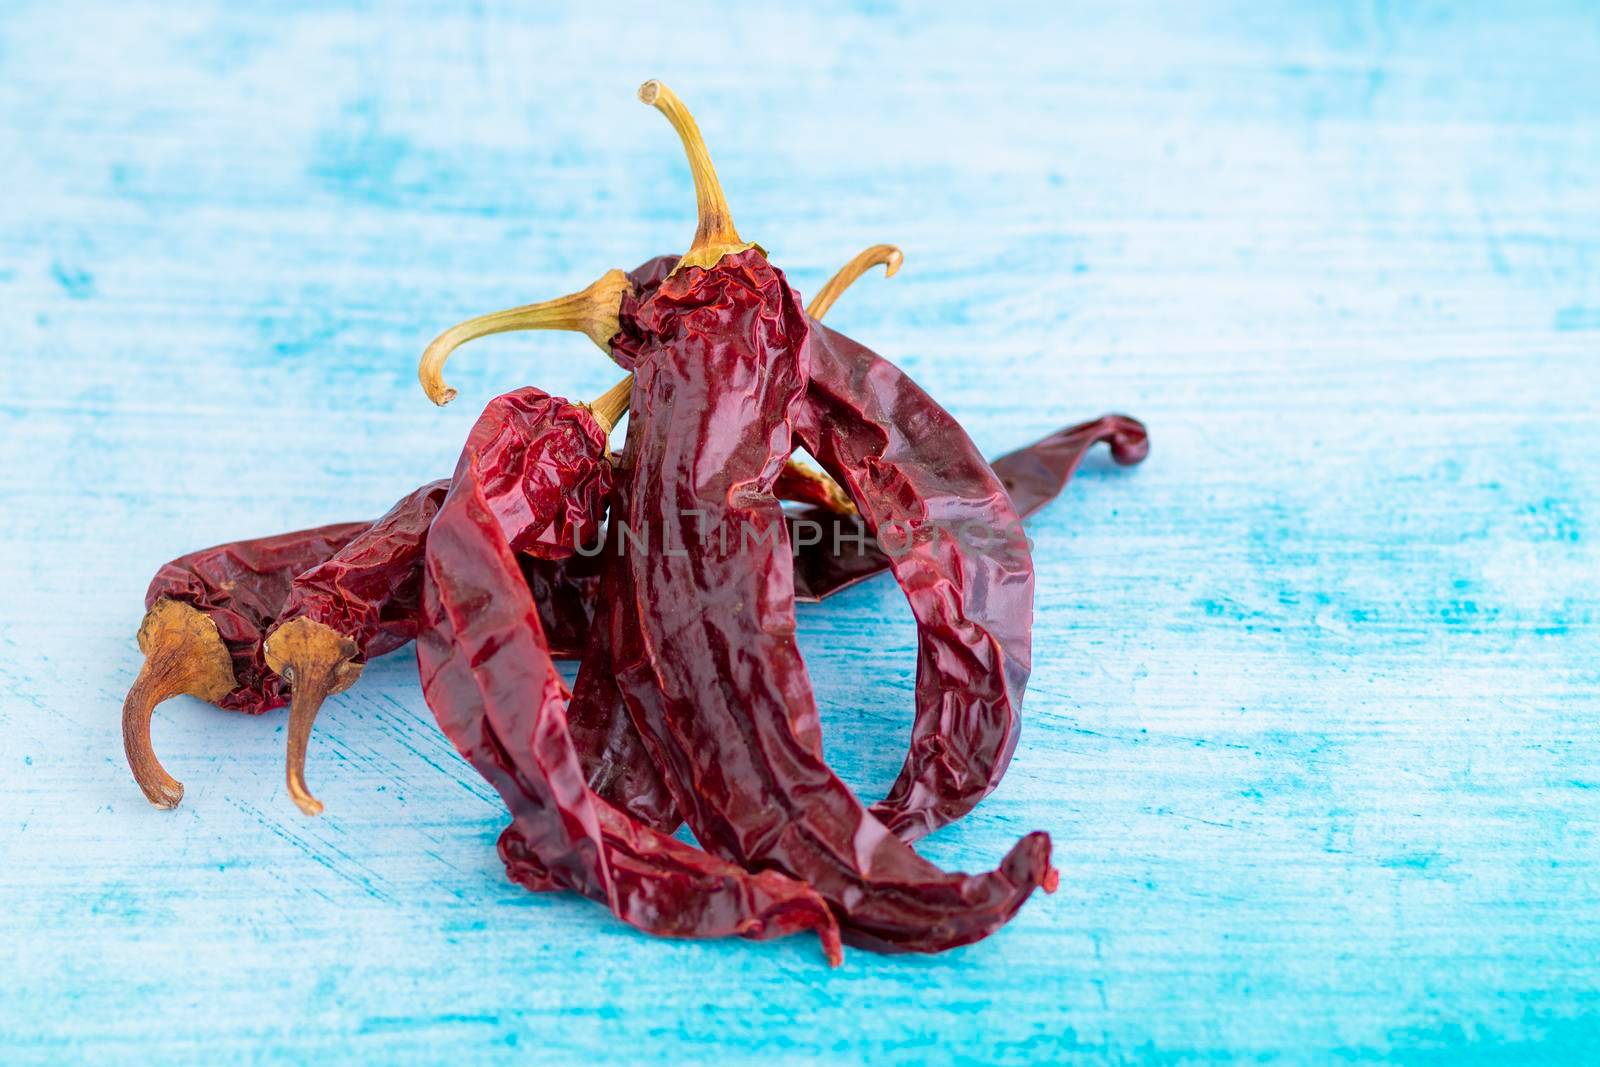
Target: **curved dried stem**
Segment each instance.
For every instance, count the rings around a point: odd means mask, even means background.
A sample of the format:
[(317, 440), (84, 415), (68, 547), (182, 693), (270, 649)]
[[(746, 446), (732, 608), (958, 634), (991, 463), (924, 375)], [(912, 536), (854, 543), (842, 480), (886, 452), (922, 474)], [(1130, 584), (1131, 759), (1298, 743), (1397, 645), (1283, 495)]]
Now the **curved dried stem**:
[(214, 622), (199, 610), (177, 601), (165, 599), (158, 601), (145, 616), (138, 633), (138, 645), (147, 657), (124, 702), (122, 724), (125, 754), (137, 784), (153, 806), (170, 809), (180, 804), (184, 787), (165, 770), (154, 753), (151, 737), (151, 719), (156, 706), (175, 695), (188, 694), (215, 703), (237, 686), (230, 655)]
[[(856, 513), (857, 509), (847, 492), (827, 473), (790, 458), (776, 486), (783, 498), (821, 506), (839, 514), (847, 515)], [(816, 295), (806, 310), (811, 319), (820, 321), (843, 292), (872, 267), (882, 265), (886, 268), (885, 277), (893, 277), (903, 263), (903, 255), (896, 245), (880, 244), (866, 248), (838, 270)]]
[(286, 781), (290, 796), (303, 813), (313, 817), (325, 809), (305, 785), (305, 767), (309, 738), (321, 705), (327, 696), (348, 689), (360, 675), (363, 666), (352, 661), (358, 651), (355, 642), (327, 626), (307, 618), (300, 618), (281, 625), (269, 637), (263, 652), (268, 665), (291, 685), (291, 698), (286, 767)]
[(885, 267), (885, 277), (893, 277), (903, 264), (903, 254), (897, 246), (886, 244), (869, 246), (854, 257), (838, 271), (815, 295), (806, 310), (810, 317), (820, 321), (842, 293), (866, 272), (873, 267), (881, 265)]
[(679, 97), (668, 87), (656, 80), (649, 80), (640, 87), (638, 94), (640, 101), (652, 106), (665, 115), (680, 137), (688, 160), (696, 192), (698, 223), (693, 243), (674, 269), (674, 273), (689, 265), (710, 269), (724, 256), (753, 248), (765, 254), (758, 246), (744, 241), (736, 231), (721, 187), (702, 136), (692, 115)]
[(625, 377), (598, 397), (584, 406), (590, 411), (605, 433), (609, 435), (616, 424), (629, 409), (634, 376), (630, 373)]
[(618, 314), (623, 295), (632, 288), (624, 271), (614, 269), (580, 292), (540, 303), (527, 305), (477, 317), (447, 329), (428, 345), (419, 363), (418, 376), (424, 390), (432, 401), (442, 406), (458, 395), (442, 379), (443, 368), (454, 350), (470, 340), (497, 333), (525, 330), (566, 330), (584, 333), (609, 355), (609, 341), (618, 331)]

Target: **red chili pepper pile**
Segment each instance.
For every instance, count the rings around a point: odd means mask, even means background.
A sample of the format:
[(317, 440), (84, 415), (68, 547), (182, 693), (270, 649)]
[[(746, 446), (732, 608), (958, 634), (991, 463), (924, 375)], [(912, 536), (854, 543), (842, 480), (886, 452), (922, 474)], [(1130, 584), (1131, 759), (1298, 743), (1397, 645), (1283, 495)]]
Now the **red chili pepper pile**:
[[(469, 339), (505, 330), (562, 329), (584, 332), (631, 374), (591, 404), (568, 402), (527, 386), (493, 400), (473, 428), (451, 479), (422, 485), (375, 523), (348, 523), (206, 549), (163, 566), (149, 588), (138, 642), (147, 659), (123, 706), (124, 743), (135, 778), (152, 804), (175, 807), (183, 789), (158, 763), (149, 740), (153, 707), (182, 692), (253, 715), (290, 703), (287, 791), (307, 815), (323, 810), (303, 781), (308, 741), (323, 699), (356, 683), (366, 661), (415, 640), (424, 696), (446, 735), (502, 796), (512, 819), (499, 844), (510, 878), (533, 890), (570, 890), (602, 902), (624, 921), (659, 936), (766, 938), (813, 928), (835, 964), (843, 941), (878, 951), (937, 951), (983, 938), (1005, 923), (1037, 887), (1056, 888), (1047, 835), (1029, 833), (987, 874), (946, 873), (917, 856), (911, 842), (966, 813), (997, 786), (1016, 746), (1031, 657), (1034, 570), (1020, 521), (1057, 496), (1089, 448), (1106, 440), (1117, 463), (1137, 464), (1148, 451), (1143, 425), (1118, 414), (1074, 426), (987, 463), (956, 420), (891, 363), (819, 321), (841, 292), (873, 265), (898, 270), (900, 251), (880, 244), (855, 257), (806, 307), (762, 248), (739, 237), (693, 117), (667, 87), (650, 81), (639, 91), (679, 132), (694, 178), (700, 223), (688, 253), (609, 273), (575, 295), (477, 318), (446, 331), (424, 353), (418, 376), (438, 404), (455, 396), (440, 377), (451, 351)], [(819, 600), (885, 569), (900, 583), (917, 624), (919, 648), (909, 754), (888, 796), (864, 805), (823, 761), (819, 714), (795, 639), (795, 601)], [(624, 411), (631, 411), (624, 449), (614, 457), (607, 440)], [(571, 694), (552, 661), (582, 658)], [(669, 836), (687, 821), (700, 848)], [(791, 458), (798, 446), (816, 458), (820, 472)]]

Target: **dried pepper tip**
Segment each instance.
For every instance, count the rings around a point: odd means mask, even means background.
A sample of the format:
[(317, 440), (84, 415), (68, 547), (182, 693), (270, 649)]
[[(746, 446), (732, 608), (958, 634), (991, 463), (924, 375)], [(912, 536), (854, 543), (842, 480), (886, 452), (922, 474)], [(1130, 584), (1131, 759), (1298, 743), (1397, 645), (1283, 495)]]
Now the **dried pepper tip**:
[(307, 815), (318, 816), (325, 808), (306, 788), (304, 773), (309, 738), (320, 707), (327, 696), (347, 689), (358, 679), (363, 666), (352, 661), (358, 650), (355, 642), (323, 624), (302, 617), (283, 624), (269, 636), (263, 651), (268, 665), (291, 685), (291, 696), (286, 773), (287, 788), (296, 805)]
[(668, 87), (655, 79), (643, 83), (638, 92), (640, 101), (655, 108), (666, 116), (680, 137), (688, 159), (695, 188), (698, 214), (698, 226), (692, 245), (674, 269), (673, 274), (691, 265), (710, 270), (723, 256), (753, 249), (765, 256), (765, 250), (754, 244), (743, 241), (734, 227), (723, 192), (697, 124), (682, 100)]
[(625, 273), (614, 268), (582, 291), (548, 301), (505, 310), (470, 319), (443, 332), (429, 344), (419, 363), (418, 376), (424, 390), (432, 401), (441, 406), (451, 401), (457, 394), (442, 379), (443, 368), (455, 349), (471, 340), (496, 333), (525, 330), (566, 330), (584, 333), (609, 355), (609, 342), (619, 329), (619, 310), (622, 297), (633, 288)]
[(823, 950), (829, 967), (835, 969), (839, 968), (843, 962), (843, 948), (841, 934), (835, 922), (819, 929), (819, 934)]
[(213, 620), (188, 604), (162, 598), (146, 613), (138, 633), (138, 644), (146, 659), (124, 702), (122, 723), (125, 754), (137, 784), (150, 802), (160, 808), (174, 808), (182, 801), (183, 785), (168, 774), (154, 754), (151, 738), (151, 720), (155, 706), (174, 696), (186, 693), (214, 703), (237, 686), (230, 655)]
[(1140, 463), (1148, 456), (1149, 448), (1148, 433), (1143, 424), (1127, 416), (1115, 415), (1107, 418), (1113, 429), (1110, 439), (1110, 448), (1114, 461), (1121, 466), (1131, 466)]
[(1041, 888), (1048, 894), (1053, 894), (1058, 890), (1060, 881), (1059, 869), (1050, 866), (1047, 870), (1041, 882)]
[(850, 260), (817, 292), (806, 311), (811, 318), (820, 321), (842, 293), (872, 267), (881, 265), (885, 266), (885, 277), (893, 277), (903, 264), (903, 254), (897, 246), (886, 244), (869, 246)]

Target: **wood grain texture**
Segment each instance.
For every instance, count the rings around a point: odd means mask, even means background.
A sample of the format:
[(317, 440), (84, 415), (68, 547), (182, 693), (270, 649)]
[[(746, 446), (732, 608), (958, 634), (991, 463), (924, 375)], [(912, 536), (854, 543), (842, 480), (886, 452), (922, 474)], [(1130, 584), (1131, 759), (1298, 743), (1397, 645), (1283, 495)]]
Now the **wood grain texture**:
[[(720, 13), (688, 3), (578, 16), (513, 5), (11, 3), (0, 17), (0, 797), (0, 1060), (549, 1061), (995, 1063), (1247, 1060), (1580, 1061), (1600, 1058), (1600, 604), (1595, 503), (1600, 480), (1600, 18), (1584, 0), (1536, 5), (1023, 5), (937, 12), (891, 3)], [(1111, 409), (1147, 420), (1155, 452), (1131, 473), (1098, 459), (1036, 523), (1038, 660), (1019, 753), (1001, 790), (923, 850), (946, 866), (985, 868), (1023, 831), (1046, 828), (1058, 843), (1063, 885), (986, 943), (928, 960), (852, 954), (830, 973), (811, 942), (680, 944), (645, 939), (586, 902), (511, 887), (493, 854), (500, 805), (432, 725), (407, 652), (380, 661), (322, 713), (309, 770), (327, 816), (300, 817), (282, 787), (283, 717), (238, 718), (183, 699), (157, 713), (156, 745), (189, 794), (176, 813), (149, 809), (122, 764), (117, 719), (146, 580), (162, 560), (217, 541), (378, 513), (409, 487), (446, 472), (478, 407), (522, 382), (588, 397), (615, 378), (582, 337), (500, 337), (478, 343), (451, 366), (462, 399), (439, 412), (415, 388), (414, 360), (431, 335), (464, 315), (558, 294), (687, 241), (693, 198), (676, 138), (632, 93), (647, 76), (665, 79), (696, 109), (738, 221), (808, 294), (863, 244), (894, 240), (908, 255), (898, 278), (860, 282), (830, 319), (908, 368), (993, 451)], [(835, 766), (873, 797), (893, 779), (910, 710), (913, 630), (894, 584), (880, 580), (800, 615)]]

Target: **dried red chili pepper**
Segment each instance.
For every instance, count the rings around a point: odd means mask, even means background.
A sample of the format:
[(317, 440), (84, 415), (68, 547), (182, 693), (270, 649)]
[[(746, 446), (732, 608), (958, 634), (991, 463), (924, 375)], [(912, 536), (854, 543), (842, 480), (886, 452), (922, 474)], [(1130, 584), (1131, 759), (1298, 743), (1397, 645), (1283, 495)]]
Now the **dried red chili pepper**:
[(672, 92), (652, 81), (640, 93), (670, 119), (684, 142), (695, 181), (700, 222), (694, 243), (675, 271), (639, 310), (644, 342), (632, 354), (636, 367), (621, 512), (632, 529), (654, 531), (662, 546), (657, 552), (629, 552), (609, 560), (602, 598), (618, 677), (632, 720), (700, 842), (753, 869), (778, 868), (813, 885), (841, 916), (851, 941), (883, 951), (936, 951), (982, 938), (1007, 921), (1035, 887), (1055, 881), (1045, 834), (1028, 834), (995, 872), (975, 877), (947, 874), (923, 860), (871, 816), (823, 761), (817, 711), (795, 642), (792, 582), (781, 508), (771, 490), (791, 448), (791, 423), (806, 387), (808, 323), (794, 293), (759, 248), (738, 238), (694, 122)]
[(903, 839), (912, 840), (964, 814), (999, 784), (1020, 733), (1020, 709), (1030, 669), (1033, 569), (1011, 498), (958, 422), (893, 365), (847, 337), (813, 321), (809, 385), (795, 413), (794, 435), (847, 490), (882, 543), (892, 529), (899, 544), (883, 544), (917, 622), (919, 643), (915, 717), (907, 760), (888, 795), (871, 810)]
[(565, 687), (545, 647), (539, 617), (516, 565), (517, 552), (559, 557), (593, 531), (587, 528), (602, 510), (612, 476), (605, 445), (612, 418), (528, 388), (491, 402), (469, 437), (449, 493), (428, 539), (418, 657), (427, 701), (455, 745), (500, 792), (515, 819), (499, 845), (511, 877), (528, 888), (573, 890), (607, 905), (618, 917), (647, 932), (670, 937), (771, 937), (816, 929), (832, 964), (840, 959), (838, 926), (824, 901), (805, 885), (772, 871), (752, 873), (633, 822), (591, 793), (565, 728)]
[(265, 662), (289, 684), (291, 696), (286, 777), (289, 794), (299, 808), (308, 815), (320, 814), (324, 806), (305, 788), (304, 765), (312, 726), (326, 696), (348, 689), (359, 677), (366, 662), (409, 643), (415, 637), (421, 588), (423, 548), (430, 525), (451, 484), (441, 479), (412, 491), (331, 558), (297, 575), (276, 624), (267, 633), (264, 649)]
[[(568, 718), (593, 789), (646, 824), (667, 833), (681, 822), (677, 807), (658, 776), (622, 706), (603, 626), (590, 627), (599, 591), (586, 585), (572, 600), (572, 612), (541, 609), (541, 620), (556, 618), (569, 622), (568, 632), (584, 659)], [(1110, 445), (1114, 460), (1122, 465), (1138, 464), (1149, 452), (1144, 424), (1123, 415), (1109, 415), (1060, 430), (1030, 445), (998, 457), (992, 465), (1021, 516), (1030, 516), (1060, 494), (1088, 451), (1102, 440)], [(853, 507), (847, 515), (832, 507), (811, 507), (786, 517), (793, 554), (796, 601), (817, 602), (891, 568), (890, 560)], [(614, 536), (591, 562), (622, 551)], [(530, 581), (537, 601), (544, 593)], [(593, 633), (584, 651), (582, 637)], [(524, 561), (525, 575), (534, 560)], [(563, 573), (557, 565), (550, 572)]]
[[(957, 422), (897, 368), (863, 346), (817, 324), (807, 387), (794, 427), (797, 438), (821, 461), (831, 485), (868, 511), (866, 526), (876, 532), (896, 528), (906, 541), (888, 560), (909, 600), (919, 631), (917, 709), (907, 761), (889, 794), (872, 811), (904, 839), (913, 840), (968, 811), (998, 784), (1019, 739), (1021, 703), (1030, 667), (1033, 570), (1020, 536), (1020, 519), (996, 476)], [(602, 793), (627, 804), (636, 816), (666, 829), (674, 817), (663, 788), (655, 789), (637, 769), (637, 745), (617, 718), (615, 684), (605, 650), (590, 645), (598, 667), (590, 679), (580, 678), (573, 713), (581, 742), (607, 746), (586, 754)], [(901, 265), (894, 246), (874, 246), (856, 257), (818, 295), (811, 307), (813, 322), (860, 273), (882, 262), (891, 274)], [(612, 353), (625, 368), (645, 332), (632, 325), (612, 341)]]
[[(921, 546), (903, 545), (899, 577), (919, 621), (918, 711), (910, 757), (895, 787), (874, 811), (906, 839), (914, 839), (966, 812), (997, 785), (1015, 746), (1029, 635), (1012, 621), (1031, 619), (1031, 592), (1024, 586), (992, 580), (1014, 565), (950, 536), (930, 538), (927, 531), (970, 523), (987, 532), (1013, 525), (1017, 519), (998, 503), (993, 476), (959, 426), (899, 371), (866, 348), (841, 338), (822, 367), (813, 366), (808, 398), (817, 417), (806, 424), (814, 431), (842, 418), (841, 405), (868, 404), (843, 422), (857, 427), (856, 440), (883, 446), (854, 456), (857, 471), (874, 470), (857, 490), (882, 498), (874, 523), (863, 523), (833, 477), (810, 483), (792, 461), (780, 475), (774, 491), (781, 497), (825, 504), (789, 519), (798, 599), (818, 599), (892, 566), (869, 530), (889, 525)], [(569, 716), (594, 788), (644, 822), (668, 831), (680, 816), (664, 784), (645, 760), (641, 741), (626, 721), (604, 632), (597, 632), (586, 653)], [(1108, 435), (1119, 463), (1143, 459), (1143, 427), (1134, 421), (1115, 416), (1056, 434), (999, 462), (1011, 472), (1016, 510), (1030, 513), (1061, 490), (1092, 441)], [(903, 260), (896, 247), (878, 244), (859, 253), (819, 291), (806, 312), (818, 321), (847, 287), (874, 265), (894, 275)], [(658, 257), (634, 272), (641, 280), (625, 298), (613, 353), (625, 367), (643, 335), (633, 320), (671, 257)], [(905, 508), (901, 481), (924, 483), (936, 506)], [(971, 648), (986, 646), (998, 655), (973, 669)]]
[[(349, 636), (363, 652), (338, 669), (336, 693), (356, 681), (359, 664), (402, 646), (413, 638), (421, 572), (421, 540), (449, 482), (434, 482), (409, 494), (380, 522), (344, 523), (221, 545), (191, 553), (163, 566), (149, 588), (138, 642), (148, 658), (124, 703), (123, 728), (126, 755), (141, 790), (158, 807), (174, 807), (182, 800), (182, 786), (166, 772), (154, 754), (150, 736), (153, 708), (172, 696), (190, 694), (229, 710), (260, 714), (291, 703), (290, 684), (282, 670), (291, 655), (283, 648), (279, 665), (271, 664), (265, 635), (293, 617), (326, 611), (335, 621), (331, 628)], [(519, 562), (549, 634), (554, 655), (575, 658), (582, 653), (600, 580), (600, 560), (594, 556), (552, 560), (523, 555)], [(290, 791), (296, 802), (321, 809), (303, 788), (303, 771), (290, 770)], [(291, 768), (304, 765), (304, 734), (296, 747), (293, 715), (291, 719)], [(340, 643), (314, 631), (311, 655)], [(299, 719), (308, 728), (317, 708), (312, 705)], [(291, 611), (297, 589), (303, 610)]]
[[(607, 627), (593, 625), (568, 715), (575, 743), (594, 790), (644, 824), (669, 833), (683, 821), (676, 802), (658, 774), (626, 712), (614, 672)], [(632, 367), (632, 354), (648, 339), (636, 320), (640, 309), (683, 257), (658, 256), (628, 274), (634, 288), (624, 295), (611, 351), (619, 363)], [(835, 481), (791, 458), (780, 473), (772, 491), (781, 499), (813, 503), (812, 513), (828, 513), (836, 522), (855, 515), (855, 507)], [(897, 272), (904, 257), (891, 245), (874, 245), (857, 254), (836, 273), (814, 299), (807, 313), (819, 320), (846, 289), (872, 266), (886, 266), (886, 277)], [(812, 551), (842, 553), (846, 543), (863, 550), (863, 538), (825, 541), (795, 537), (795, 526), (802, 518), (785, 516), (797, 574)], [(621, 549), (618, 527), (614, 526), (604, 554), (616, 555)], [(887, 569), (887, 559), (880, 554), (877, 569)], [(825, 574), (832, 568), (821, 565), (810, 568)], [(597, 613), (607, 610), (602, 602), (595, 599)]]
[(145, 661), (125, 700), (122, 719), (125, 753), (138, 785), (153, 805), (170, 809), (181, 801), (184, 787), (161, 766), (151, 743), (151, 719), (155, 706), (176, 695), (190, 694), (230, 710), (256, 715), (286, 703), (283, 683), (264, 661), (262, 648), (265, 631), (277, 618), (295, 575), (332, 555), (367, 528), (367, 523), (344, 523), (275, 536), (220, 545), (187, 554), (164, 565), (153, 578), (145, 597), (146, 613), (137, 636)]
[[(888, 796), (872, 810), (901, 836), (911, 841), (967, 812), (999, 783), (1019, 737), (1020, 707), (1030, 666), (1032, 570), (1025, 551), (1018, 551), (1019, 517), (1004, 488), (956, 421), (892, 364), (851, 340), (817, 325), (805, 399), (795, 425), (796, 435), (867, 513), (867, 529), (896, 529), (905, 541), (889, 558), (831, 552), (840, 565), (818, 578), (860, 578), (889, 562), (906, 593), (919, 627), (917, 709), (908, 759)], [(635, 769), (637, 744), (617, 718), (615, 687), (605, 650), (590, 646), (598, 667), (591, 678), (580, 677), (573, 713), (581, 740), (606, 746), (588, 754), (596, 786), (607, 796), (619, 788), (634, 815), (666, 828), (674, 816), (664, 794)], [(880, 245), (863, 253), (820, 292), (810, 311), (825, 312), (842, 289), (873, 264), (899, 265), (898, 249)], [(859, 544), (862, 530), (845, 531), (839, 519), (820, 535), (837, 548), (849, 532)], [(637, 336), (628, 333), (613, 340), (612, 350), (626, 367)]]

